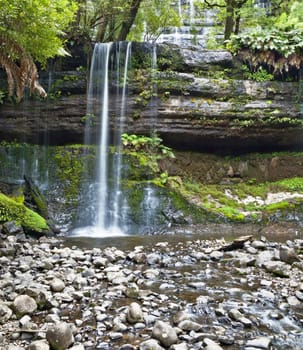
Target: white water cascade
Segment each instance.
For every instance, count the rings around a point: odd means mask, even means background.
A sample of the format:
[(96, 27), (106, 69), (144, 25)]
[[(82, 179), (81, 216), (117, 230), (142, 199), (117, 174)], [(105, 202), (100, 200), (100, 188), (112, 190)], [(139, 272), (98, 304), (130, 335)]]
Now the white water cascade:
[[(88, 99), (87, 116), (85, 134), (85, 145), (97, 144), (96, 165), (95, 176), (84, 189), (83, 202), (81, 206), (82, 216), (80, 213), (79, 227), (73, 231), (73, 235), (102, 237), (111, 236), (119, 236), (124, 234), (124, 227), (121, 219), (124, 204), (121, 195), (121, 182), (122, 156), (121, 136), (124, 129), (126, 104), (127, 76), (131, 53), (131, 43), (122, 43), (110, 43), (100, 44), (96, 44), (94, 51), (92, 60), (88, 93)], [(115, 117), (115, 133), (111, 136), (110, 108), (113, 103), (112, 99), (111, 88), (115, 81), (117, 87), (115, 95), (116, 101), (120, 101), (120, 116)], [(115, 153), (113, 156), (110, 151), (110, 146), (114, 146)], [(119, 83), (122, 82), (122, 91), (120, 97), (120, 92)], [(121, 59), (123, 53), (124, 60)]]
[[(122, 83), (123, 83), (120, 114), (120, 120), (118, 132), (116, 136), (116, 141), (115, 143), (117, 148), (116, 155), (116, 162), (114, 162), (114, 167), (113, 172), (115, 173), (114, 180), (115, 178), (114, 190), (113, 213), (113, 227), (115, 231), (119, 231), (120, 226), (123, 230), (122, 224), (119, 220), (121, 215), (120, 214), (124, 207), (122, 201), (123, 201), (121, 187), (121, 181), (122, 159), (122, 152), (121, 135), (123, 134), (125, 123), (126, 96), (127, 84), (127, 75), (128, 69), (131, 53), (131, 42), (128, 42), (127, 45), (125, 56), (124, 70)], [(118, 51), (117, 56), (118, 63), (117, 67), (119, 67), (121, 50), (122, 50), (123, 43), (119, 43)], [(119, 86), (119, 82), (120, 72), (118, 72), (117, 77), (117, 87)], [(117, 96), (119, 93), (119, 89), (117, 89)]]
[(108, 89), (109, 59), (112, 43), (97, 45), (97, 48), (101, 51), (102, 59), (104, 62), (103, 85), (101, 90), (103, 94), (102, 101), (102, 109), (101, 116), (100, 133), (99, 152), (98, 159), (99, 163), (97, 177), (99, 185), (98, 188), (98, 198), (97, 221), (96, 223), (97, 229), (103, 230), (106, 229), (106, 209), (108, 201), (108, 189), (107, 185), (108, 171), (108, 129), (109, 125), (108, 100)]
[(158, 42), (163, 43), (174, 43), (184, 48), (191, 47), (196, 45), (204, 49), (207, 47), (207, 42), (211, 29), (216, 25), (214, 15), (214, 10), (206, 10), (202, 11), (197, 8), (196, 4), (197, 0), (179, 0), (175, 2), (175, 10), (180, 19), (181, 25), (180, 27), (172, 28), (166, 28), (163, 33), (159, 37)]

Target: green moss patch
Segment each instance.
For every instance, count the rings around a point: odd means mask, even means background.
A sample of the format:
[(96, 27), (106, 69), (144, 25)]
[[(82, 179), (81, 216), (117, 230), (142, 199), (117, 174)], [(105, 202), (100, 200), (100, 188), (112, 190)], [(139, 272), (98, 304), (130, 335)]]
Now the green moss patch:
[(171, 177), (168, 182), (172, 189), (179, 193), (191, 203), (210, 212), (208, 213), (216, 214), (224, 219), (232, 221), (247, 221), (252, 222), (266, 220), (272, 215), (278, 213), (287, 213), (296, 210), (301, 210), (303, 199), (303, 178), (294, 177), (296, 178), (284, 179), (279, 181), (256, 184), (240, 182), (235, 184), (225, 185), (198, 183), (188, 181), (177, 180)]
[(29, 233), (42, 233), (49, 230), (46, 220), (36, 213), (31, 210), (21, 203), (19, 203), (1, 193), (0, 194), (0, 222), (3, 223), (13, 221), (17, 224), (22, 226), (25, 231)]

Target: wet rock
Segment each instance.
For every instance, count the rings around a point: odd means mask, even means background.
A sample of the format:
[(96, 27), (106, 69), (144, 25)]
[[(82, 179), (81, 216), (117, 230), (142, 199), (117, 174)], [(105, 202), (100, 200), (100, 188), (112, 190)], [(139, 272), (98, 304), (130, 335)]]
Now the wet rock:
[(4, 224), (3, 225), (3, 231), (8, 235), (15, 235), (24, 233), (21, 225), (18, 225), (13, 221), (9, 222), (8, 222)]
[(122, 345), (119, 349), (120, 350), (135, 350), (136, 349), (133, 345), (129, 344), (124, 344), (126, 345)]
[(209, 256), (210, 256), (211, 260), (215, 260), (216, 261), (220, 260), (223, 256), (223, 252), (219, 251), (218, 251), (214, 250), (216, 251), (211, 252)]
[(120, 332), (109, 332), (108, 335), (111, 340), (117, 340), (122, 338), (123, 336), (124, 335)]
[(0, 303), (0, 324), (3, 324), (7, 322), (11, 317), (13, 312), (12, 311), (8, 306), (2, 303)]
[(55, 278), (51, 283), (50, 286), (52, 291), (55, 292), (61, 292), (63, 291), (65, 287), (65, 283), (60, 279), (59, 278)]
[(179, 344), (175, 344), (170, 347), (171, 350), (187, 350), (189, 349), (187, 344), (185, 343), (181, 343)]
[(286, 246), (281, 246), (280, 249), (279, 254), (280, 260), (288, 264), (293, 264), (294, 262), (301, 261), (296, 253), (294, 248), (290, 248)]
[(151, 265), (157, 264), (161, 262), (161, 255), (157, 253), (150, 253), (152, 254), (148, 254), (146, 258), (148, 264)]
[(282, 277), (289, 277), (289, 271), (286, 264), (282, 262), (276, 261), (267, 261), (263, 263), (263, 267), (269, 272), (277, 276)]
[(261, 300), (263, 299), (265, 300), (269, 300), (274, 301), (275, 297), (275, 294), (270, 291), (265, 289), (262, 289), (258, 291), (258, 295)]
[(153, 338), (157, 339), (163, 346), (168, 347), (178, 342), (178, 337), (175, 329), (169, 325), (169, 324), (162, 321), (157, 321), (154, 326), (152, 330), (152, 334)]
[(31, 343), (27, 348), (26, 346), (26, 350), (48, 350), (50, 349), (49, 345), (46, 341), (42, 340), (37, 340), (39, 341), (35, 341)]
[(84, 346), (80, 344), (73, 346), (70, 348), (68, 349), (71, 350), (85, 350)]
[(250, 340), (248, 340), (246, 344), (246, 348), (249, 347), (260, 349), (269, 349), (271, 342), (271, 338), (267, 337), (260, 337)]
[(140, 294), (140, 291), (138, 286), (134, 283), (131, 283), (127, 285), (129, 286), (122, 292), (128, 297), (131, 298), (138, 298)]
[(252, 235), (248, 235), (246, 236), (242, 236), (237, 238), (231, 243), (223, 246), (220, 250), (225, 251), (230, 251), (238, 249), (242, 249), (243, 248), (245, 243), (250, 241), (251, 240), (253, 236)]
[(159, 345), (158, 341), (157, 341), (154, 339), (150, 339), (141, 343), (139, 349), (142, 350), (164, 350), (164, 348)]
[(143, 313), (141, 307), (138, 303), (134, 302), (130, 304), (127, 313), (127, 321), (130, 323), (135, 323), (143, 321)]
[(234, 308), (234, 309), (229, 310), (228, 314), (233, 320), (238, 321), (241, 317), (242, 319), (243, 315), (239, 310)]
[(107, 266), (108, 262), (108, 260), (106, 258), (102, 257), (96, 257), (95, 259), (94, 257), (93, 263), (96, 268), (104, 267)]
[(256, 240), (254, 240), (251, 244), (252, 247), (256, 249), (263, 250), (261, 249), (266, 249), (266, 243), (262, 241)]
[(289, 296), (287, 299), (288, 304), (292, 307), (297, 308), (302, 308), (303, 310), (303, 305), (302, 301), (301, 301), (295, 296)]
[(46, 337), (47, 340), (50, 344), (53, 350), (64, 350), (68, 348), (74, 343), (74, 339), (71, 327), (69, 324), (65, 323), (62, 322), (53, 326), (47, 330)]
[(212, 340), (208, 338), (205, 338), (203, 341), (206, 350), (223, 350), (223, 348), (215, 342)]
[(20, 295), (16, 297), (13, 303), (13, 307), (18, 317), (19, 316), (20, 317), (26, 314), (33, 314), (37, 309), (37, 304), (35, 300), (27, 295)]
[(181, 322), (181, 321), (188, 320), (190, 319), (190, 315), (186, 312), (184, 311), (180, 311), (178, 312), (173, 316), (173, 320), (174, 324), (177, 324)]
[(201, 326), (199, 323), (188, 320), (184, 320), (179, 323), (178, 322), (178, 327), (184, 331), (197, 331), (201, 330), (202, 327)]
[(296, 299), (297, 297), (302, 303), (303, 301), (303, 292), (302, 292), (298, 290), (295, 292)]

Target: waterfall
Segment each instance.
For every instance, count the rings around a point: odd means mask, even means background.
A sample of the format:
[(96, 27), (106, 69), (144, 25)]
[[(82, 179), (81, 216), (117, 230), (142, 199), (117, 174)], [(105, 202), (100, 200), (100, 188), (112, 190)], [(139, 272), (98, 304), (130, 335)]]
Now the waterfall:
[(101, 230), (105, 229), (107, 209), (108, 197), (108, 151), (109, 144), (108, 141), (109, 117), (108, 109), (109, 105), (108, 98), (108, 90), (109, 60), (112, 43), (102, 44), (97, 45), (99, 53), (101, 56), (104, 63), (103, 78), (103, 86), (101, 87), (102, 95), (102, 107), (100, 129), (99, 151), (98, 158), (98, 166), (97, 179), (99, 184), (98, 188), (97, 217), (97, 222), (96, 226)]
[[(114, 170), (116, 173), (114, 177), (115, 179), (114, 203), (113, 208), (113, 227), (115, 228), (122, 227), (119, 224), (119, 213), (122, 209), (121, 186), (121, 180), (122, 158), (122, 151), (121, 136), (124, 130), (125, 122), (126, 95), (127, 81), (127, 75), (129, 63), (131, 52), (131, 43), (129, 42), (126, 49), (124, 69), (122, 94), (121, 105), (120, 119), (118, 135), (117, 134), (116, 141), (117, 148), (116, 155), (116, 162)], [(119, 48), (119, 53), (118, 58), (120, 62), (121, 42)], [(119, 80), (120, 75), (121, 74), (117, 74)], [(117, 86), (118, 86), (119, 81), (118, 79)]]
[[(85, 131), (85, 143), (88, 147), (92, 144), (97, 144), (96, 164), (95, 177), (83, 186), (83, 201), (80, 211), (79, 228), (74, 229), (73, 234), (80, 235), (87, 235), (101, 237), (117, 235), (122, 235), (124, 231), (124, 224), (120, 219), (125, 208), (121, 194), (121, 178), (123, 166), (121, 136), (124, 130), (125, 118), (127, 83), (127, 76), (131, 53), (131, 43), (109, 43), (95, 44), (91, 67), (88, 94), (88, 102)], [(114, 126), (115, 134), (111, 136), (110, 108), (114, 98), (116, 102), (115, 107), (119, 104), (120, 115), (115, 120)], [(111, 155), (110, 146), (113, 146), (115, 154)], [(112, 91), (111, 86), (116, 84), (116, 92)], [(122, 90), (119, 86), (122, 81)]]
[[(180, 30), (177, 26), (175, 29), (174, 40), (174, 42), (178, 44), (180, 40)], [(178, 0), (178, 12), (179, 18), (181, 19), (181, 23), (183, 21), (182, 16), (182, 7), (181, 0)]]
[(195, 18), (196, 16), (195, 11), (195, 7), (194, 0), (190, 0), (189, 3), (189, 22), (191, 27), (195, 22)]
[(158, 38), (158, 42), (163, 43), (174, 43), (185, 49), (190, 48), (194, 45), (196, 45), (204, 49), (207, 47), (207, 42), (209, 38), (209, 34), (211, 30), (216, 24), (215, 16), (216, 10), (212, 9), (204, 10), (203, 13), (196, 8), (196, 0), (179, 0), (174, 3), (174, 5), (180, 19), (181, 25), (180, 27), (166, 28)]

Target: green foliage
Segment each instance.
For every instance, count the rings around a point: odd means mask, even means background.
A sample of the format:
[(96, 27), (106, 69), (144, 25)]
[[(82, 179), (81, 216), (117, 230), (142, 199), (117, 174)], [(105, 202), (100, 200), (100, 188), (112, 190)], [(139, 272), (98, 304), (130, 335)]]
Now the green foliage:
[(266, 29), (259, 27), (254, 30), (237, 35), (232, 36), (232, 38), (227, 42), (227, 46), (231, 51), (235, 52), (239, 49), (248, 48), (257, 51), (274, 51), (281, 56), (288, 58), (292, 54), (298, 54), (302, 52), (303, 48), (303, 29), (296, 29), (288, 31), (281, 30), (273, 28), (274, 29)]
[(91, 113), (88, 113), (82, 117), (81, 120), (82, 123), (87, 125), (91, 126), (91, 127), (95, 125), (97, 121), (97, 119), (96, 115)]
[(293, 177), (295, 178), (285, 179), (281, 180), (276, 182), (276, 185), (280, 186), (285, 190), (293, 192), (294, 191), (303, 192), (303, 178), (299, 177)]
[[(288, 192), (294, 194), (298, 193), (302, 195), (303, 189), (303, 178), (296, 177), (273, 182), (257, 183), (254, 178), (246, 182), (242, 182), (235, 184), (225, 185), (198, 183), (191, 180), (185, 180), (173, 181), (173, 177), (168, 179), (169, 185), (176, 191), (182, 194), (189, 202), (205, 209), (212, 213), (215, 213), (229, 220), (236, 221), (244, 221), (248, 220), (257, 221), (262, 219), (266, 220), (269, 215), (278, 212), (287, 211), (295, 209), (296, 205), (300, 205), (301, 201), (300, 197), (294, 197), (290, 202), (284, 198), (280, 201), (266, 204), (265, 201), (269, 193), (279, 193)], [(249, 201), (246, 200), (250, 197)]]
[(227, 43), (227, 48), (237, 55), (244, 62), (248, 64), (252, 72), (258, 74), (253, 76), (259, 79), (264, 79), (268, 78), (268, 74), (264, 71), (264, 67), (272, 71), (274, 75), (279, 75), (286, 74), (292, 70), (298, 72), (301, 68), (303, 61), (303, 29), (296, 29), (288, 31), (273, 28), (273, 29), (258, 28), (238, 35), (233, 35)]
[(247, 66), (245, 65), (244, 64), (241, 68), (243, 75), (245, 79), (251, 80), (259, 82), (263, 82), (270, 81), (274, 79), (274, 75), (270, 73), (267, 72), (264, 68), (260, 67), (254, 72), (251, 72)]
[(280, 29), (285, 30), (289, 30), (297, 28), (302, 29), (303, 29), (303, 5), (302, 1), (294, 1), (293, 3), (289, 5), (289, 11), (285, 12), (283, 11), (278, 17), (275, 22), (275, 26)]
[(132, 30), (128, 36), (128, 40), (136, 40), (141, 41), (142, 39), (145, 41), (156, 41), (166, 27), (178, 27), (181, 25), (179, 16), (176, 11), (174, 7), (174, 1), (170, 0), (144, 0), (141, 5), (138, 13)]
[(155, 185), (159, 186), (163, 186), (167, 183), (168, 177), (167, 171), (161, 172), (158, 162), (163, 159), (168, 158), (174, 158), (174, 154), (170, 148), (162, 144), (162, 139), (155, 134), (151, 136), (122, 134), (122, 142), (124, 149), (124, 153), (132, 158), (136, 159), (138, 162), (133, 162), (133, 166), (139, 168), (141, 172), (144, 168), (148, 169), (148, 176), (157, 176), (151, 180)]
[[(63, 32), (67, 27), (71, 21), (77, 8), (76, 2), (71, 0), (33, 0), (29, 1), (19, 0), (0, 0), (0, 36), (7, 37), (19, 45), (30, 56), (35, 60), (43, 64), (46, 63), (47, 58), (64, 53), (62, 49), (63, 45)], [(16, 57), (10, 57), (14, 60), (19, 59), (17, 51), (11, 51), (11, 47), (2, 44), (1, 49), (1, 54), (8, 55), (12, 54)]]
[(133, 150), (138, 151), (144, 152), (152, 155), (158, 158), (165, 156), (166, 157), (174, 158), (174, 154), (170, 148), (162, 144), (162, 139), (155, 134), (152, 136), (137, 135), (133, 134), (131, 135), (124, 133), (122, 136), (122, 143), (125, 149)]
[[(79, 6), (77, 20), (70, 31), (70, 35), (73, 39), (73, 43), (83, 43), (89, 51), (90, 42), (95, 42), (124, 41), (137, 15), (138, 10), (143, 0), (131, 0), (127, 1), (123, 0), (78, 0)], [(136, 40), (139, 38), (131, 38)], [(143, 26), (143, 23), (138, 25)]]
[(87, 170), (85, 168), (87, 157), (90, 157), (85, 152), (85, 148), (81, 145), (78, 147), (75, 145), (69, 147), (67, 146), (56, 149), (55, 159), (56, 163), (57, 175), (61, 182), (62, 190), (64, 191), (66, 199), (71, 203), (77, 200), (84, 174)]
[(43, 218), (38, 214), (34, 212), (22, 204), (8, 197), (1, 193), (0, 194), (0, 222), (3, 223), (13, 221), (17, 224), (22, 226), (26, 232), (32, 233), (34, 232), (38, 233), (42, 233), (48, 230), (49, 228), (44, 218)]
[(0, 104), (3, 104), (5, 96), (6, 95), (4, 91), (0, 90)]

